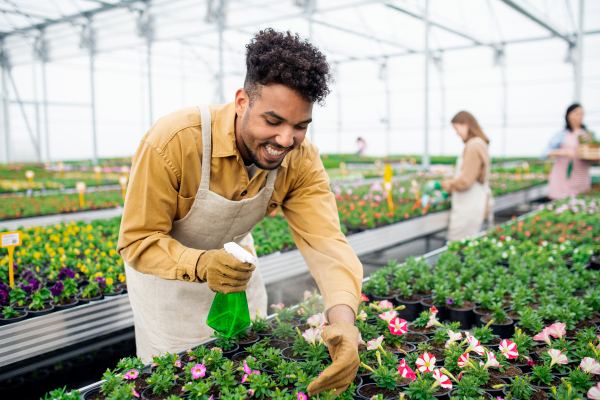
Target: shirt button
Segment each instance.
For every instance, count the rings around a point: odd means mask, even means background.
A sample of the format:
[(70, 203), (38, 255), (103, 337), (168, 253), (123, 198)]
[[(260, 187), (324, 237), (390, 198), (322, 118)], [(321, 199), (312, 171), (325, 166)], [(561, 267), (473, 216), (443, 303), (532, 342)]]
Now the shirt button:
[(189, 275), (187, 273), (183, 275), (183, 277), (185, 281), (189, 281), (190, 279)]
[(245, 196), (247, 193), (247, 191), (245, 190), (241, 192), (240, 196)]

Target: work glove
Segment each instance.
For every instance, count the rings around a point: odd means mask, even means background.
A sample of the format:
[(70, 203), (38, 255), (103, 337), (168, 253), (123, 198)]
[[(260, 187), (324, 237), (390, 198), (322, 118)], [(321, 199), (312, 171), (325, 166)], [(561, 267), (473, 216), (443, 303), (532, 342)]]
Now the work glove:
[(425, 185), (423, 191), (424, 194), (430, 194), (437, 190), (441, 190), (441, 185), (440, 181), (434, 180), (429, 180)]
[(307, 390), (310, 397), (315, 396), (319, 394), (323, 391), (327, 391), (335, 388), (334, 394), (338, 395), (348, 388), (355, 378), (358, 371), (360, 361), (358, 353), (358, 339), (359, 331), (354, 325), (342, 320), (332, 325), (325, 328), (321, 336), (327, 344), (330, 354), (333, 363), (323, 371), (321, 375), (310, 383)]
[[(205, 251), (198, 262), (196, 270), (196, 275), (201, 282), (206, 282), (212, 291), (227, 294), (241, 292), (246, 290), (249, 281), (255, 268), (254, 265), (240, 261), (224, 249)], [(246, 250), (252, 254), (251, 249), (241, 246)]]

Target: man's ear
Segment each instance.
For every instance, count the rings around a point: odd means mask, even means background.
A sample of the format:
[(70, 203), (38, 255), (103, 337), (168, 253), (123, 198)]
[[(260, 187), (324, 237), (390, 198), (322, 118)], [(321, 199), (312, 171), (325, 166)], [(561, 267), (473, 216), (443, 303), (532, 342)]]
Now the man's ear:
[(236, 91), (235, 99), (235, 103), (236, 113), (239, 118), (243, 118), (244, 114), (249, 107), (249, 98), (248, 94), (244, 88), (241, 88)]

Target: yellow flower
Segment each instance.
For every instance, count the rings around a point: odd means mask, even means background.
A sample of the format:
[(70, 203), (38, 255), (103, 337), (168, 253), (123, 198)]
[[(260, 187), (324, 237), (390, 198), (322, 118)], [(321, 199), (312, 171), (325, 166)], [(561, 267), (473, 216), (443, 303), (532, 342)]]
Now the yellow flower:
[(122, 273), (120, 273), (118, 277), (119, 281), (121, 282), (125, 282), (126, 278), (124, 274)]
[(110, 249), (109, 254), (111, 257), (116, 255), (117, 253), (114, 249)]
[(110, 266), (107, 271), (108, 272), (112, 272), (113, 271), (113, 267), (111, 266)]
[(86, 227), (86, 230), (89, 232), (93, 231), (94, 227), (93, 229), (93, 226), (88, 224)]
[(94, 275), (97, 277), (102, 277), (103, 275), (103, 273), (102, 272), (98, 272)]
[(61, 247), (60, 247), (57, 249), (59, 254), (62, 255), (66, 254), (65, 253), (65, 249)]
[(106, 284), (108, 285), (112, 285), (113, 283), (114, 282), (112, 277), (107, 277), (106, 280)]
[(39, 273), (40, 271), (40, 270), (39, 266), (36, 266), (36, 272)]
[(79, 255), (81, 253), (79, 249), (77, 248), (76, 248), (72, 251), (74, 251), (74, 254)]
[(42, 254), (39, 252), (34, 252), (33, 257), (37, 260), (39, 260)]
[(91, 241), (95, 239), (93, 235), (91, 234), (87, 236), (87, 240)]
[(84, 251), (84, 255), (86, 255), (86, 256), (90, 254), (91, 252), (91, 250), (89, 249), (85, 249)]

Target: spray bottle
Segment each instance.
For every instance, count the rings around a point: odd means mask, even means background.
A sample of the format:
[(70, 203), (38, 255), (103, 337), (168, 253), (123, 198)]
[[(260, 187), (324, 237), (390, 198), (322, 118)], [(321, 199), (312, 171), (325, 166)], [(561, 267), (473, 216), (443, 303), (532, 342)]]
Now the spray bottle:
[[(226, 294), (216, 293), (207, 318), (207, 325), (214, 329), (227, 338), (234, 336), (245, 329), (251, 324), (246, 294), (245, 292)], [(226, 251), (240, 261), (253, 264), (257, 262), (256, 257), (234, 242), (230, 242), (223, 245)]]

